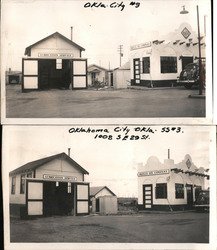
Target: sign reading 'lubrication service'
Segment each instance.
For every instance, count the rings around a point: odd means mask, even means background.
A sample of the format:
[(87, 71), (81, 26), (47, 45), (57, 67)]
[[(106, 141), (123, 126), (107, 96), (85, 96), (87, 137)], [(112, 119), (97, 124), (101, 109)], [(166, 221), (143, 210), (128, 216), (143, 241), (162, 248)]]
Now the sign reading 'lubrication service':
[(156, 170), (150, 171), (138, 172), (137, 176), (139, 177), (144, 176), (159, 175), (165, 174), (169, 174), (169, 169), (164, 169), (162, 170)]
[(38, 53), (38, 57), (46, 57), (61, 58), (73, 58), (74, 56), (74, 54), (68, 53)]
[(144, 43), (139, 44), (135, 45), (133, 45), (129, 48), (132, 50), (135, 50), (143, 48), (150, 47), (151, 46), (151, 42), (146, 42)]
[(59, 181), (76, 181), (77, 179), (77, 177), (69, 176), (60, 176), (56, 175), (44, 174), (43, 177), (43, 179), (47, 179)]

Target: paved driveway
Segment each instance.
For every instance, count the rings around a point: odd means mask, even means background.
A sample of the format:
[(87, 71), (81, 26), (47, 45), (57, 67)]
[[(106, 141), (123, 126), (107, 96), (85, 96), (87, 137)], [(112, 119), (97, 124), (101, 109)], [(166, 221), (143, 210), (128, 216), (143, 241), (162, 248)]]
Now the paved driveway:
[(121, 118), (176, 117), (205, 117), (205, 99), (196, 99), (188, 98), (189, 95), (198, 94), (198, 89), (187, 90), (183, 87), (152, 89), (148, 89), (140, 90), (136, 89), (110, 90), (59, 90), (37, 91), (33, 91), (25, 93), (21, 93), (21, 86), (17, 85), (7, 85), (6, 94), (6, 118)]
[(10, 222), (11, 236), (11, 242), (103, 242), (134, 243), (208, 243), (209, 239), (209, 213), (183, 212), (177, 212), (171, 213), (167, 213), (161, 214), (122, 215), (112, 216), (84, 216), (80, 217), (66, 216), (59, 216), (43, 218), (38, 218), (34, 220), (23, 220), (12, 218)]

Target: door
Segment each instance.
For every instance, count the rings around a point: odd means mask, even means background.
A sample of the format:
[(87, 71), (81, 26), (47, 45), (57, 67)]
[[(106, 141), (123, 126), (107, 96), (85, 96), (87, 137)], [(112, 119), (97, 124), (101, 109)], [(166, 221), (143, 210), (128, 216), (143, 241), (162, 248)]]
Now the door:
[(182, 57), (182, 71), (186, 66), (187, 65), (190, 63), (193, 63), (193, 57)]
[(100, 211), (99, 204), (100, 202), (98, 197), (96, 200), (96, 212), (99, 212)]
[(190, 207), (192, 206), (193, 202), (193, 186), (189, 184), (188, 183), (186, 187), (187, 189), (187, 206)]
[(139, 58), (135, 58), (137, 59), (134, 59), (134, 83), (135, 85), (139, 85), (140, 83), (140, 62)]
[(22, 74), (23, 72), (22, 81), (22, 89), (23, 91), (26, 90), (38, 89), (38, 75), (39, 77), (38, 70), (38, 60), (34, 59), (23, 59), (22, 62)]
[(150, 185), (143, 185), (143, 199), (144, 209), (152, 209), (153, 202), (152, 189), (152, 184), (148, 184)]
[(76, 201), (76, 214), (78, 215), (82, 215), (89, 214), (89, 184), (85, 184), (85, 183), (83, 184), (77, 184)]
[(73, 60), (72, 78), (72, 89), (78, 89), (87, 88), (87, 60), (83, 59), (79, 60)]
[(27, 209), (27, 213), (29, 216), (34, 215), (43, 215), (43, 182), (37, 181), (27, 180), (26, 191), (26, 199)]

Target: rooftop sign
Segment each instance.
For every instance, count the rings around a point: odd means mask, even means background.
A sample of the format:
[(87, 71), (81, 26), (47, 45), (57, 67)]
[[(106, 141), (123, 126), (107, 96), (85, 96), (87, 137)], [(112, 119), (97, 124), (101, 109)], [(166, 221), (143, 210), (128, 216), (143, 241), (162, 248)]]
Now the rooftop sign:
[(151, 46), (151, 42), (146, 42), (144, 43), (139, 44), (135, 45), (133, 45), (129, 48), (132, 50), (135, 50), (143, 48), (150, 47)]
[(161, 170), (156, 170), (150, 171), (138, 172), (137, 176), (139, 177), (146, 176), (158, 175), (169, 174), (169, 169), (165, 169)]

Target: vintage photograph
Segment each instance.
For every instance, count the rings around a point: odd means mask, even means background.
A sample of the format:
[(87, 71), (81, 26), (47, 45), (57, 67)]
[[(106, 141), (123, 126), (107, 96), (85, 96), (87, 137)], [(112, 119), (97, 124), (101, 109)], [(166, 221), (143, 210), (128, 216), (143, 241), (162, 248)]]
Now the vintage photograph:
[[(3, 165), (5, 240), (7, 250), (12, 246), (19, 247), (21, 243), (25, 248), (25, 243), (32, 243), (35, 248), (40, 247), (37, 243), (46, 243), (49, 248), (55, 247), (55, 243), (69, 243), (70, 249), (83, 249), (81, 245), (87, 242), (90, 250), (93, 243), (97, 243), (96, 249), (102, 249), (102, 244), (113, 243), (119, 243), (118, 248), (131, 249), (145, 249), (146, 244), (176, 244), (176, 250), (180, 243), (188, 249), (208, 249), (215, 241), (215, 215), (216, 210), (214, 200), (216, 196), (215, 183), (216, 154), (215, 139), (216, 134), (215, 127), (209, 126), (145, 126), (141, 125), (133, 126), (111, 126), (5, 126), (3, 133), (4, 144)], [(76, 243), (82, 244), (76, 248)]]
[(2, 86), (3, 106), (2, 111), (3, 123), (12, 118), (113, 118), (185, 118), (212, 119), (212, 71), (211, 36), (211, 17), (212, 5), (210, 0), (195, 0), (189, 1), (165, 0), (122, 1), (118, 2), (108, 1), (52, 1), (2, 0)]

